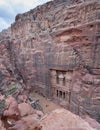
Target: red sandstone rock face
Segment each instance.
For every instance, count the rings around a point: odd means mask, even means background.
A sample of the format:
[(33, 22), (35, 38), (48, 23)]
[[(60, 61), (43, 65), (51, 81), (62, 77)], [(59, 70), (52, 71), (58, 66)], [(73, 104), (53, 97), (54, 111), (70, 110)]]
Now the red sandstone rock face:
[(6, 130), (4, 127), (4, 125), (2, 121), (1, 120), (0, 118), (0, 130)]
[[(1, 79), (0, 83), (1, 89), (5, 89), (2, 87), (6, 86), (6, 85), (8, 81), (8, 79), (9, 81), (11, 77), (10, 76), (9, 72), (7, 70), (6, 66), (9, 62), (7, 51), (6, 47), (5, 43), (6, 45), (6, 41), (4, 41), (0, 43), (0, 56), (1, 54), (0, 63), (0, 79)], [(8, 84), (9, 84), (9, 83), (8, 82)]]
[(64, 109), (58, 109), (52, 112), (48, 115), (44, 116), (40, 121), (37, 117), (38, 116), (34, 114), (26, 116), (22, 118), (20, 119), (22, 120), (17, 121), (14, 126), (9, 128), (9, 130), (20, 130), (18, 129), (25, 130), (54, 130), (52, 129), (57, 130), (98, 130), (100, 128), (99, 124), (97, 129), (92, 128), (89, 124), (89, 123), (85, 121), (78, 116), (75, 115), (68, 111)]
[[(0, 61), (1, 65), (0, 69), (2, 80), (5, 83), (0, 87), (7, 85), (6, 81), (11, 81), (13, 77), (18, 81), (22, 80), (25, 85), (30, 89), (36, 90), (44, 95), (51, 96), (55, 101), (64, 106), (73, 112), (80, 115), (87, 114), (99, 121), (100, 121), (100, 59), (100, 28), (100, 2), (96, 0), (76, 0), (78, 1), (72, 0), (55, 0), (36, 8), (28, 12), (16, 16), (15, 23), (12, 24), (11, 29), (11, 42), (1, 41), (0, 48), (0, 56), (3, 55)], [(56, 75), (52, 75), (52, 71), (55, 71)], [(5, 60), (6, 58), (6, 66), (4, 66)], [(68, 75), (72, 75), (69, 80)], [(61, 78), (60, 74), (63, 74), (62, 78)], [(2, 39), (5, 38), (3, 34)], [(61, 84), (64, 82), (65, 86)], [(5, 77), (7, 77), (5, 82)]]
[[(39, 120), (43, 117), (43, 113), (42, 112), (32, 108), (32, 106), (27, 102), (26, 104), (25, 102), (18, 104), (17, 100), (10, 95), (6, 98), (4, 98), (1, 94), (0, 99), (0, 105), (1, 105), (1, 100), (5, 100), (4, 108), (4, 112), (3, 110), (2, 114), (0, 113), (0, 130), (20, 130), (18, 129), (25, 130), (36, 130), (35, 127), (36, 129), (39, 125)], [(0, 111), (1, 113), (1, 108), (4, 106), (1, 106), (0, 107)]]
[(22, 104), (18, 104), (18, 107), (21, 117), (18, 121), (14, 122), (14, 126), (8, 128), (8, 130), (20, 130), (18, 129), (25, 130), (39, 130), (37, 128), (39, 125), (39, 120), (43, 117), (43, 113), (40, 111), (34, 110), (31, 106), (30, 104), (26, 103), (20, 103)]
[(33, 115), (35, 114), (27, 116), (16, 122), (15, 126), (8, 129), (9, 130), (20, 130), (18, 129), (25, 130), (40, 130), (38, 129), (37, 129), (39, 125), (39, 120), (37, 119), (38, 118)]
[(92, 128), (89, 124), (79, 117), (75, 115), (70, 112), (63, 109), (58, 109), (54, 111), (47, 116), (42, 119), (40, 125), (42, 129), (40, 130), (96, 130)]

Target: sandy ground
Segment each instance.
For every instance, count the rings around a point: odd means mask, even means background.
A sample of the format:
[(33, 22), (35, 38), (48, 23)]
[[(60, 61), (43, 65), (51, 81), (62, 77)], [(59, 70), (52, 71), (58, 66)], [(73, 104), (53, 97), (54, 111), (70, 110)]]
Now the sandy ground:
[(54, 103), (49, 99), (47, 99), (44, 97), (34, 92), (30, 95), (32, 99), (36, 101), (37, 100), (39, 100), (39, 102), (38, 102), (41, 107), (42, 107), (44, 114), (50, 113), (52, 111), (58, 108), (62, 108), (61, 107)]

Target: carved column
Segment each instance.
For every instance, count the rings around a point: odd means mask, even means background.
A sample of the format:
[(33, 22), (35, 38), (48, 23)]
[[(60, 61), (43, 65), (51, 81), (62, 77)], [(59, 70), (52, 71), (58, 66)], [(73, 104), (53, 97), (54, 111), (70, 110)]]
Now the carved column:
[(52, 70), (51, 73), (51, 82), (53, 86), (56, 84), (57, 75), (56, 70)]
[(68, 74), (66, 71), (65, 78), (65, 83), (68, 89), (70, 89), (71, 85), (72, 78), (69, 72)]

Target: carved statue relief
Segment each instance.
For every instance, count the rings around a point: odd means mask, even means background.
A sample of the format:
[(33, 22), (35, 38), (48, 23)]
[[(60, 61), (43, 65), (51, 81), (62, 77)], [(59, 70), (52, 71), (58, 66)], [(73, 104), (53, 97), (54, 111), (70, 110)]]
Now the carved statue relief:
[(71, 81), (72, 79), (71, 73), (70, 72), (66, 72), (65, 77), (65, 79)]
[(60, 74), (58, 76), (59, 80), (58, 78), (59, 82), (59, 83), (62, 87), (64, 84), (64, 76), (62, 72), (60, 72)]
[(58, 74), (59, 79), (63, 79), (64, 77), (63, 73), (61, 71), (59, 75)]

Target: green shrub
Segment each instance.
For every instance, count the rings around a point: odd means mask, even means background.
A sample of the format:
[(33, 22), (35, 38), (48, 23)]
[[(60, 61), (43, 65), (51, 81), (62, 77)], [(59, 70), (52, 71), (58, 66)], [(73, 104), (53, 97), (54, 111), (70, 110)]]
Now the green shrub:
[(85, 65), (84, 68), (87, 69), (90, 74), (93, 74), (93, 71), (91, 67), (87, 65)]
[(18, 86), (16, 85), (15, 85), (11, 86), (11, 87), (7, 89), (6, 94), (7, 95), (13, 94), (18, 88)]
[(0, 100), (0, 116), (3, 112), (5, 107), (5, 100), (3, 99), (4, 100)]

